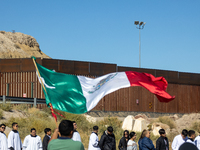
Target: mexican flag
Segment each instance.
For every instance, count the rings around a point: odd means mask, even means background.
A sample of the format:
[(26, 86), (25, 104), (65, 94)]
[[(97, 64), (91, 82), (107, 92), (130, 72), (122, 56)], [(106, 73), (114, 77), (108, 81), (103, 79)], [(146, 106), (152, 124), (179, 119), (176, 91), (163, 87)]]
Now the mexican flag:
[(68, 74), (60, 73), (50, 70), (36, 63), (39, 73), (37, 72), (39, 78), (40, 83), (42, 82), (45, 88), (43, 88), (44, 94), (46, 99), (46, 103), (49, 107), (50, 102), (52, 104), (53, 108), (71, 113), (78, 114), (82, 114), (89, 111), (93, 109), (104, 96), (117, 90), (122, 88), (126, 88), (132, 86), (141, 86), (145, 88), (156, 95), (158, 99), (162, 102), (168, 102), (174, 99), (176, 96), (171, 96), (165, 91), (168, 84), (166, 80), (162, 77), (157, 77), (157, 78), (150, 74), (146, 73), (141, 73), (132, 71), (122, 72), (116, 72), (105, 75), (99, 77), (94, 79), (83, 76), (77, 76)]

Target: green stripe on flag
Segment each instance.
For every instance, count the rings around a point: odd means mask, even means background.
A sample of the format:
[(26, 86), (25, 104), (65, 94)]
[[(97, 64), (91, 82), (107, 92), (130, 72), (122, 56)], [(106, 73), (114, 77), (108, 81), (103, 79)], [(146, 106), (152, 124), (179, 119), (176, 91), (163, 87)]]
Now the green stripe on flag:
[(81, 114), (87, 112), (86, 104), (86, 100), (83, 94), (81, 86), (77, 76), (65, 74), (63, 73), (58, 73), (48, 69), (38, 64), (37, 65), (38, 69), (41, 76), (44, 80), (43, 84), (44, 83), (47, 93), (46, 93), (44, 89), (43, 89), (45, 96), (47, 106), (50, 102), (51, 103), (54, 109), (59, 109), (57, 110), (65, 111), (70, 113)]

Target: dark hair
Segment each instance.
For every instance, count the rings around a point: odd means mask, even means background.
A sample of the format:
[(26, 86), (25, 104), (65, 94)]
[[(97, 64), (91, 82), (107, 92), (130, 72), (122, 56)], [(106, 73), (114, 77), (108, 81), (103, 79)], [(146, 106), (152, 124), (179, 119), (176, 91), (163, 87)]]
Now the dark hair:
[(77, 122), (73, 121), (72, 121), (73, 124)]
[(182, 135), (186, 137), (188, 135), (188, 131), (185, 129), (182, 130)]
[(52, 130), (49, 128), (45, 128), (44, 131), (46, 135), (47, 133), (48, 132)]
[(73, 126), (73, 122), (69, 120), (65, 120), (61, 121), (61, 123), (59, 125), (59, 131), (61, 135), (65, 136), (69, 136), (71, 131), (73, 131), (74, 127)]
[(113, 129), (110, 125), (107, 129), (107, 131), (112, 132), (113, 132)]
[(99, 130), (98, 129), (98, 126), (94, 126), (93, 129), (95, 131)]
[(160, 135), (165, 134), (165, 130), (164, 129), (160, 129), (159, 132)]
[(129, 135), (130, 140), (133, 136), (135, 136), (136, 133), (135, 132), (131, 132)]
[(12, 125), (12, 127), (17, 124), (19, 123), (13, 122)]
[(0, 124), (0, 127), (5, 126), (6, 128), (6, 125), (4, 124)]
[(127, 132), (129, 138), (129, 132), (130, 131), (126, 130), (125, 129), (123, 137), (124, 136), (125, 138), (125, 133)]
[(31, 131), (32, 132), (33, 130), (37, 131), (36, 130), (35, 128), (31, 128), (30, 132)]
[(189, 130), (188, 134), (189, 136), (190, 137), (195, 134), (195, 131), (193, 130)]
[(148, 130), (144, 129), (141, 134), (140, 139), (143, 139), (147, 133), (147, 131)]

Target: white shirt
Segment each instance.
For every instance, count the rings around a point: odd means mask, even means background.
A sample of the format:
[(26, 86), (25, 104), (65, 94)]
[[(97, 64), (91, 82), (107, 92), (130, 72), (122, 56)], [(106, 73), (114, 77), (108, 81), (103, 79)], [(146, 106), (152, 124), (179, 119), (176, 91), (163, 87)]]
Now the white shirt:
[(8, 148), (9, 150), (11, 146), (12, 148), (13, 146), (14, 150), (21, 150), (22, 146), (22, 144), (18, 131), (17, 132), (11, 131), (8, 136)]
[(199, 150), (200, 150), (200, 136), (197, 136), (194, 141), (195, 141), (195, 144)]
[(0, 132), (0, 150), (8, 150), (8, 146), (7, 139), (5, 133)]
[(89, 145), (88, 150), (101, 150), (98, 144), (99, 143), (98, 140), (99, 142), (98, 135), (97, 134), (93, 132), (90, 136), (89, 143)]
[(76, 131), (73, 133), (72, 140), (76, 141), (80, 141), (81, 143), (81, 138), (79, 133)]
[(127, 144), (127, 150), (137, 150), (137, 145), (135, 141), (129, 140)]
[(37, 136), (35, 137), (30, 136), (32, 135), (27, 135), (24, 140), (23, 145), (23, 150), (42, 150), (42, 142), (40, 136), (35, 135)]
[(172, 143), (172, 150), (178, 150), (181, 145), (185, 142), (187, 142), (185, 140), (187, 140), (188, 139), (187, 136), (184, 141), (183, 137), (182, 139), (181, 133), (180, 135), (177, 135), (174, 139)]

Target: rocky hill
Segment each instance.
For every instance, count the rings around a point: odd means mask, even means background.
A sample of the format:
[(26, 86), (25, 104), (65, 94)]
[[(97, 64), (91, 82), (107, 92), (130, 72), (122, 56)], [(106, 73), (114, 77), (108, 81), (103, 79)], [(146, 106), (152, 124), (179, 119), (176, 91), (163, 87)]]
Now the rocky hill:
[(7, 58), (5, 59), (14, 58), (29, 58), (32, 56), (44, 58), (51, 58), (45, 54), (41, 51), (38, 43), (35, 38), (31, 37), (33, 36), (28, 35), (18, 32), (10, 32), (0, 31), (0, 58)]

